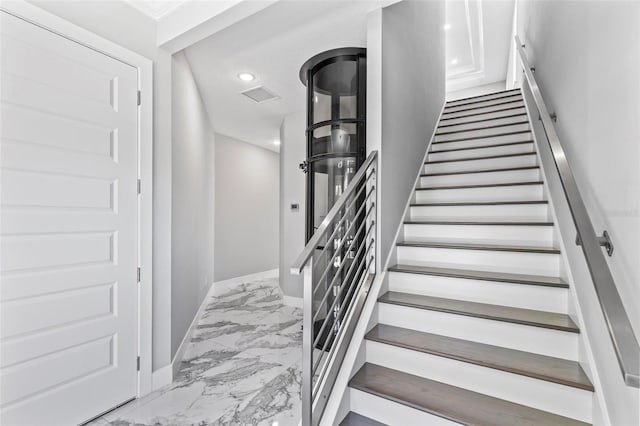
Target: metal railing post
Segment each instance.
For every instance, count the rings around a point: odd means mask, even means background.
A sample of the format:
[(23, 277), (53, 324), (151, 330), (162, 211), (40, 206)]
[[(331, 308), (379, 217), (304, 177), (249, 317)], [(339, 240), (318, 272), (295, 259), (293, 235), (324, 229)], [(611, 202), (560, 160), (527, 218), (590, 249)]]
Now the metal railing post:
[(313, 360), (313, 314), (313, 266), (314, 262), (312, 256), (308, 260), (304, 267), (303, 274), (303, 329), (302, 356), (302, 387), (301, 391), (302, 405), (302, 426), (312, 426), (312, 408), (313, 400), (312, 396), (313, 380), (312, 368)]

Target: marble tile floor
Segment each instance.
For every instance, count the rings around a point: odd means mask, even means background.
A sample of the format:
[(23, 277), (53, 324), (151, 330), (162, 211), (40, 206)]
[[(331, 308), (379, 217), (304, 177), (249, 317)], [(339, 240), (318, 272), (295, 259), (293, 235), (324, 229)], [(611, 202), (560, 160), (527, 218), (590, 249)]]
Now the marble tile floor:
[(269, 278), (215, 290), (218, 295), (210, 298), (194, 333), (174, 383), (119, 408), (92, 422), (91, 426), (109, 425), (118, 426), (192, 425), (196, 426), (215, 425), (238, 425), (297, 426), (300, 420), (301, 410), (300, 392), (301, 376), (302, 310), (284, 305), (277, 278)]

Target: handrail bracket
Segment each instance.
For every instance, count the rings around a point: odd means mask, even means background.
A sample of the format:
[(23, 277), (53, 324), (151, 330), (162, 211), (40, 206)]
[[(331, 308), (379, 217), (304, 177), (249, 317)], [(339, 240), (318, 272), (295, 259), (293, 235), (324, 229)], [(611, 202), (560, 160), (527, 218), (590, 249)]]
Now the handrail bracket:
[[(601, 247), (605, 247), (608, 255), (610, 258), (614, 252), (614, 246), (610, 237), (609, 233), (605, 230), (602, 236), (598, 236), (597, 239), (598, 243)], [(575, 242), (577, 246), (582, 246), (582, 241), (579, 234), (576, 234)]]

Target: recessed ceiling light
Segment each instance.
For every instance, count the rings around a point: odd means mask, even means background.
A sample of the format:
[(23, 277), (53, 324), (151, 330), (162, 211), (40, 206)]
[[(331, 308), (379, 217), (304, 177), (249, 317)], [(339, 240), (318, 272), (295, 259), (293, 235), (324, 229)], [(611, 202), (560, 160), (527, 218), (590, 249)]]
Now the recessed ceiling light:
[(277, 146), (281, 145), (281, 141), (279, 140), (275, 140), (274, 139), (273, 144)]
[(255, 79), (255, 75), (252, 74), (247, 72), (243, 72), (238, 74), (238, 78), (243, 81), (252, 81)]
[(456, 65), (458, 63), (458, 59), (456, 58), (455, 58), (451, 60), (451, 64), (454, 65)]
[(444, 25), (444, 29), (445, 31), (450, 29), (451, 27), (451, 25), (447, 23), (447, 24)]

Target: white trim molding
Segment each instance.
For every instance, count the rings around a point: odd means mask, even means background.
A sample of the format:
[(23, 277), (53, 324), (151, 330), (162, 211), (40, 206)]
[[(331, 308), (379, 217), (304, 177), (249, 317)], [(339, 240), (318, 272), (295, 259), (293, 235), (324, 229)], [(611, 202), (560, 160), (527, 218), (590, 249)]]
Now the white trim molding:
[(140, 369), (138, 377), (138, 397), (152, 392), (152, 228), (152, 205), (153, 123), (153, 64), (151, 60), (125, 48), (22, 0), (2, 1), (0, 9), (75, 42), (90, 48), (134, 67), (138, 69), (138, 88), (141, 92), (141, 104), (138, 110), (138, 147), (139, 157), (138, 176), (141, 180), (141, 195), (139, 199), (138, 222), (138, 264), (141, 269), (138, 303), (138, 353), (140, 357)]
[(169, 364), (154, 371), (153, 370), (152, 377), (152, 392), (172, 383), (173, 379), (172, 364)]
[(216, 296), (222, 293), (231, 286), (243, 283), (249, 281), (261, 279), (276, 278), (279, 276), (279, 270), (278, 268), (246, 275), (232, 278), (212, 283), (212, 291), (214, 291), (210, 294)]
[(285, 305), (301, 309), (303, 308), (303, 299), (304, 298), (291, 296), (283, 295), (283, 301), (284, 305)]

